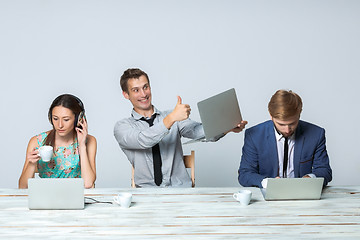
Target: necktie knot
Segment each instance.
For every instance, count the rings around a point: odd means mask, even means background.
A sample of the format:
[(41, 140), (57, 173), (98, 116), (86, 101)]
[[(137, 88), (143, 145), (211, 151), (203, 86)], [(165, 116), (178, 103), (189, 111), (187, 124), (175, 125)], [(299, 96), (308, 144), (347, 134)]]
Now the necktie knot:
[(146, 122), (150, 125), (148, 126), (153, 126), (153, 123), (156, 117), (156, 114), (154, 114), (151, 116), (152, 117), (148, 119), (144, 117), (143, 117), (139, 119)]

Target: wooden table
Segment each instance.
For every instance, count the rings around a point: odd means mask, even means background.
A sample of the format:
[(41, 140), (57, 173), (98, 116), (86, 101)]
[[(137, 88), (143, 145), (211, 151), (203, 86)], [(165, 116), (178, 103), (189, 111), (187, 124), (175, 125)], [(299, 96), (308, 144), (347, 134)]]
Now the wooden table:
[(104, 188), (85, 190), (85, 195), (101, 201), (112, 201), (113, 196), (121, 192), (133, 192), (133, 202), (130, 208), (124, 209), (112, 204), (87, 204), (84, 210), (27, 210), (27, 190), (9, 189), (0, 189), (0, 239), (20, 238), (25, 239), (145, 239), (293, 239), (360, 239), (360, 186), (336, 186), (326, 188), (323, 192), (321, 200), (313, 201), (264, 201), (259, 189), (249, 188), (253, 193), (252, 202), (247, 206), (242, 206), (232, 198), (232, 194), (242, 188), (199, 188), (177, 189), (168, 188), (164, 189), (108, 189)]

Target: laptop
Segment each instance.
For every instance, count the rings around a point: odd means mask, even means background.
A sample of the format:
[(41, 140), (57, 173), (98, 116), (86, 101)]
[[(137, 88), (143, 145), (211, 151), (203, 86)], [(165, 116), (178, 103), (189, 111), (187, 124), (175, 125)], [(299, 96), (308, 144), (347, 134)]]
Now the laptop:
[(324, 178), (268, 178), (267, 188), (260, 188), (265, 200), (319, 200), (321, 196), (323, 185)]
[(28, 205), (29, 209), (84, 209), (84, 183), (82, 178), (30, 178), (28, 181)]
[(242, 118), (237, 98), (236, 93), (234, 88), (228, 90), (216, 95), (199, 102), (197, 104), (199, 112), (205, 135), (205, 137), (200, 138), (191, 140), (184, 143), (187, 144), (202, 141), (206, 141), (211, 139), (216, 138), (236, 127), (242, 122)]

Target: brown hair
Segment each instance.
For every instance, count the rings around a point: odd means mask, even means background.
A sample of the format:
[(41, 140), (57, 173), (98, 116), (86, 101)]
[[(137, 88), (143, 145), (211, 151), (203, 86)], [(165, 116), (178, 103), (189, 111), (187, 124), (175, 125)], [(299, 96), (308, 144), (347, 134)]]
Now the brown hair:
[(298, 95), (290, 90), (289, 91), (285, 90), (278, 90), (271, 98), (268, 107), (269, 112), (272, 117), (275, 118), (282, 120), (285, 120), (295, 116), (300, 116), (300, 114), (302, 110), (302, 101), (299, 95)]
[[(73, 112), (75, 116), (74, 128), (74, 132), (75, 134), (75, 129), (77, 122), (78, 117), (80, 113), (85, 111), (84, 106), (81, 100), (75, 96), (70, 94), (65, 94), (58, 96), (52, 103), (48, 112), (48, 117), (51, 124), (53, 125), (52, 121), (52, 113), (53, 109), (57, 106), (62, 106), (69, 109)], [(49, 133), (45, 139), (43, 140), (44, 145), (51, 145), (55, 152), (55, 132), (54, 125), (53, 128)]]
[(124, 72), (120, 79), (120, 85), (123, 92), (129, 93), (128, 90), (128, 80), (133, 78), (137, 79), (141, 77), (141, 76), (145, 76), (147, 78), (149, 85), (150, 83), (149, 78), (147, 74), (143, 71), (137, 68), (131, 68), (124, 71)]

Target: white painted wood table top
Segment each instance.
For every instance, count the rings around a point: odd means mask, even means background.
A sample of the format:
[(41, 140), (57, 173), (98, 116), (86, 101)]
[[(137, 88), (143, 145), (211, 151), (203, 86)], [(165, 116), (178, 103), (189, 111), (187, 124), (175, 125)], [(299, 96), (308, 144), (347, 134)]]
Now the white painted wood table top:
[(324, 189), (321, 200), (293, 201), (264, 201), (258, 188), (249, 188), (253, 193), (250, 205), (242, 207), (231, 195), (242, 188), (198, 188), (176, 189), (172, 188), (158, 189), (112, 189), (102, 188), (85, 190), (85, 195), (100, 201), (111, 201), (114, 196), (122, 192), (133, 192), (133, 202), (130, 208), (126, 209), (121, 208), (117, 205), (100, 203), (87, 205), (84, 210), (28, 210), (27, 205), (27, 190), (11, 189), (0, 189), (0, 239), (132, 239), (280, 239), (360, 239), (360, 186), (335, 186)]

